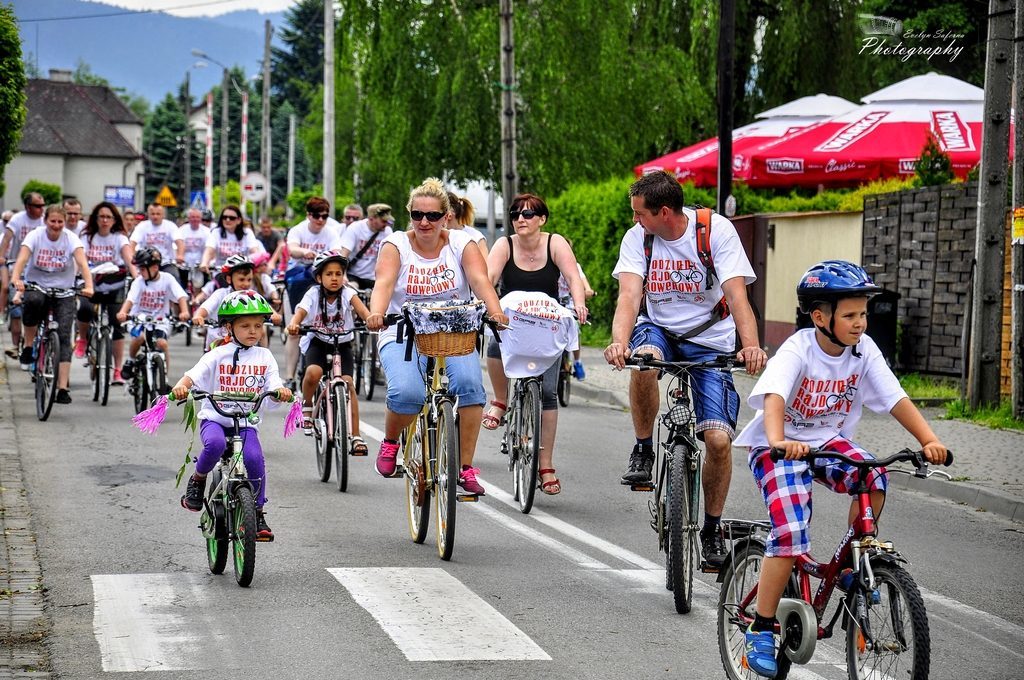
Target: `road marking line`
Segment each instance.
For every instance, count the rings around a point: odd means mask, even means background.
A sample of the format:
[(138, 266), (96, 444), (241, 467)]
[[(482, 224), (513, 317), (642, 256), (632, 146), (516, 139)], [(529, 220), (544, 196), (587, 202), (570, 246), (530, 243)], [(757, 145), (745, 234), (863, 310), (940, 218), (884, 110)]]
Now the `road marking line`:
[(555, 539), (539, 533), (515, 519), (506, 515), (491, 507), (477, 502), (471, 506), (477, 511), (485, 515), (490, 519), (500, 524), (510, 531), (537, 543), (560, 555), (571, 562), (582, 568), (594, 570), (615, 571), (609, 566)]
[[(948, 597), (919, 586), (919, 590), (926, 601), (952, 610), (959, 615), (980, 619), (981, 623), (980, 629), (995, 628), (1011, 636), (1015, 641), (1024, 647), (1024, 628), (990, 613), (980, 610)], [(1016, 656), (1024, 658), (1019, 652), (1013, 652)]]
[(371, 615), (410, 661), (483, 660), (552, 660), (549, 655), (511, 622), (457, 579), (440, 568), (331, 568), (327, 569), (350, 593), (355, 601)]
[(188, 610), (181, 603), (182, 581), (191, 592), (197, 607), (205, 599), (196, 577), (185, 574), (124, 574), (119, 575), (91, 575), (94, 597), (94, 634), (100, 647), (103, 671), (108, 672), (128, 672), (162, 670), (200, 670), (190, 662), (195, 658), (195, 652), (206, 643), (195, 630), (194, 620), (187, 616)]

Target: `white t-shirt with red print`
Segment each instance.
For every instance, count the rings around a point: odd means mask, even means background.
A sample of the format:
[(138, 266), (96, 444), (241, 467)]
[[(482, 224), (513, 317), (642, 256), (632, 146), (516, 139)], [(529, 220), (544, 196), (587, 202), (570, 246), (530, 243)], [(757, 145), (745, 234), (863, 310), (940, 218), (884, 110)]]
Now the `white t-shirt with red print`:
[(37, 228), (45, 225), (45, 220), (42, 216), (34, 220), (28, 216), (27, 212), (23, 210), (16, 213), (6, 225), (5, 228), (11, 231), (13, 235), (12, 241), (7, 256), (9, 260), (16, 260), (20, 247), (27, 235)]
[[(326, 306), (327, 318), (322, 315), (320, 296), (321, 288), (318, 284), (308, 289), (296, 307), (305, 311), (307, 315), (302, 324), (320, 330), (331, 332), (351, 331), (354, 325), (351, 301), (357, 294), (355, 290), (348, 286), (342, 286), (337, 297), (334, 302), (327, 302)], [(306, 334), (300, 338), (300, 350), (305, 354), (310, 344), (312, 335)], [(315, 337), (327, 343), (332, 343), (332, 337), (314, 332)], [(339, 338), (343, 343), (353, 340), (353, 336), (350, 332)]]
[[(110, 233), (105, 236), (97, 233), (90, 237), (86, 235), (82, 237), (88, 263), (91, 269), (101, 264), (109, 262), (121, 267), (126, 267), (121, 252), (123, 246), (128, 244), (128, 237), (123, 233)], [(102, 293), (115, 291), (123, 288), (125, 282), (121, 281), (98, 283), (94, 286), (96, 291)]]
[(258, 248), (260, 244), (251, 230), (247, 229), (243, 230), (243, 236), (240, 240), (232, 232), (225, 232), (218, 227), (214, 227), (209, 233), (205, 247), (214, 249), (215, 255), (212, 265), (218, 267), (224, 264), (228, 257), (238, 254), (249, 256), (252, 248)]
[[(711, 233), (711, 253), (717, 273), (711, 289), (706, 289), (706, 271), (699, 258), (696, 240), (696, 213), (685, 207), (683, 211), (689, 222), (686, 230), (680, 238), (670, 242), (654, 237), (650, 270), (645, 291), (647, 313), (640, 315), (639, 322), (649, 321), (675, 334), (682, 334), (703, 324), (710, 318), (712, 311), (723, 295), (720, 282), (742, 276), (746, 285), (756, 280), (756, 276), (747, 258), (735, 228), (729, 220), (717, 214), (712, 214)], [(648, 271), (643, 245), (645, 231), (638, 222), (622, 238), (618, 261), (611, 275), (618, 280), (621, 273), (631, 273), (643, 277)], [(736, 326), (731, 314), (690, 341), (723, 352), (734, 351)]]
[[(264, 392), (278, 389), (283, 386), (276, 360), (271, 351), (258, 345), (241, 349), (234, 341), (213, 349), (202, 356), (196, 365), (185, 373), (192, 381), (195, 388), (208, 392), (232, 392), (255, 396)], [(216, 422), (226, 427), (233, 426), (233, 420), (220, 415), (204, 398), (196, 418)], [(251, 410), (253, 404), (245, 402), (221, 402), (217, 405), (227, 412), (246, 414)], [(245, 427), (257, 428), (257, 424), (242, 422)], [(265, 403), (261, 410), (272, 405)], [(239, 350), (235, 363), (235, 350)]]
[(735, 446), (761, 447), (769, 445), (764, 428), (764, 399), (766, 394), (777, 394), (785, 398), (784, 435), (787, 440), (800, 441), (817, 447), (838, 436), (852, 440), (864, 406), (877, 413), (887, 413), (907, 395), (888, 366), (874, 341), (863, 334), (856, 348), (861, 357), (855, 356), (849, 346), (839, 357), (830, 356), (822, 350), (815, 337), (816, 329), (803, 329), (788, 338), (769, 362), (748, 399), (748, 404), (758, 412), (734, 441)]
[(578, 326), (571, 311), (546, 294), (533, 291), (515, 291), (505, 295), (500, 301), (502, 309), (509, 318), (509, 328), (499, 331), (501, 356), (506, 375), (510, 378), (522, 378), (540, 375), (562, 356), (563, 351), (578, 349)]
[[(341, 236), (345, 228), (329, 218), (319, 233), (313, 233), (309, 228), (307, 219), (301, 222), (290, 229), (287, 234), (286, 242), (290, 248), (298, 247), (318, 253), (327, 250), (337, 249), (341, 247)], [(293, 257), (289, 262), (289, 267), (310, 263), (301, 258), (297, 259)]]
[[(133, 281), (128, 293), (127, 300), (132, 301), (131, 314), (146, 314), (156, 317), (171, 317), (172, 304), (176, 305), (179, 299), (187, 297), (177, 278), (165, 272), (160, 272), (159, 277), (149, 282), (145, 282), (141, 274)], [(177, 310), (172, 316), (177, 319)]]
[(47, 228), (36, 228), (27, 235), (21, 245), (28, 248), (31, 254), (22, 276), (25, 281), (34, 283), (43, 287), (55, 287), (69, 289), (75, 285), (76, 267), (74, 259), (74, 251), (84, 248), (81, 240), (67, 229), (63, 229), (56, 241), (50, 240)]
[(139, 223), (132, 232), (130, 239), (136, 246), (136, 250), (145, 247), (154, 247), (161, 253), (163, 265), (172, 264), (175, 260), (175, 250), (174, 241), (176, 237), (177, 225), (167, 219), (163, 219), (158, 227), (147, 219)]
[[(387, 314), (400, 314), (402, 305), (407, 302), (424, 302), (454, 300), (472, 300), (472, 293), (462, 266), (462, 259), (465, 248), (471, 243), (470, 237), (460, 231), (448, 231), (448, 242), (441, 250), (438, 257), (431, 259), (423, 258), (413, 250), (407, 232), (395, 232), (384, 241), (397, 247), (400, 257), (398, 276), (388, 309)], [(381, 346), (397, 340), (397, 328), (393, 324), (380, 333), (379, 342)]]
[(197, 266), (201, 261), (204, 250), (211, 232), (210, 228), (201, 224), (194, 230), (191, 225), (187, 223), (177, 228), (175, 237), (175, 241), (184, 241), (184, 255), (185, 263), (190, 266)]
[[(392, 227), (386, 226), (378, 233), (374, 232), (370, 227), (367, 219), (363, 219), (348, 226), (343, 233), (338, 247), (349, 251), (350, 264), (348, 270), (349, 274), (364, 279), (375, 279), (375, 266), (380, 249), (384, 242), (393, 232)], [(374, 239), (370, 245), (355, 263), (351, 263), (351, 259), (362, 250), (370, 239)]]

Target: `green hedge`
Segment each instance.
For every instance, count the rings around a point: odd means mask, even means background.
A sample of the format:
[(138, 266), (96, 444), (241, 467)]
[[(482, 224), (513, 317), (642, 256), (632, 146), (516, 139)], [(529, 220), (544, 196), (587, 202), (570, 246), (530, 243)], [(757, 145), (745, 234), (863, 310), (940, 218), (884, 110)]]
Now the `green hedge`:
[(48, 183), (35, 179), (30, 179), (23, 187), (20, 194), (23, 199), (27, 193), (34, 192), (41, 194), (48, 205), (60, 203), (62, 196), (62, 191), (60, 185)]

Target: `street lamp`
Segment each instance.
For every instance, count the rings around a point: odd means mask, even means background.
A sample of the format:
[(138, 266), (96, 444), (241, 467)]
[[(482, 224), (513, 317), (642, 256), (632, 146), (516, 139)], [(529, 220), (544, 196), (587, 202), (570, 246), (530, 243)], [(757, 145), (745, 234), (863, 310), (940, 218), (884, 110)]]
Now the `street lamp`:
[(248, 90), (240, 87), (231, 76), (226, 65), (210, 56), (206, 52), (195, 47), (191, 51), (192, 55), (209, 61), (223, 68), (222, 91), (220, 177), (220, 183), (222, 187), (222, 205), (226, 201), (227, 183), (227, 161), (228, 119), (228, 92), (227, 87), (229, 82), (241, 96), (243, 109), (242, 118), (241, 141), (241, 171), (239, 179), (241, 181), (246, 173), (247, 157), (247, 146)]
[(207, 63), (203, 61), (197, 61), (187, 68), (185, 74), (184, 98), (185, 128), (185, 146), (183, 156), (183, 169), (184, 199), (182, 205), (186, 212), (191, 203), (191, 168), (192, 132), (190, 123), (191, 109), (190, 76), (191, 70), (207, 67)]

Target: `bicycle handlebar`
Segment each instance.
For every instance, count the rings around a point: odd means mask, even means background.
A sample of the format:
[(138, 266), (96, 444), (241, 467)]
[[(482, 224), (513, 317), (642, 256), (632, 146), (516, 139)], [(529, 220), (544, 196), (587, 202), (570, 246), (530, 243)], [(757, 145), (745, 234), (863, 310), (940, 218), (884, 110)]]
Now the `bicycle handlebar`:
[(720, 354), (712, 359), (693, 362), (686, 361), (668, 362), (656, 359), (651, 354), (643, 353), (630, 356), (625, 362), (625, 367), (635, 370), (661, 370), (675, 374), (689, 371), (695, 368), (703, 368), (717, 370), (724, 370), (745, 367), (744, 362), (737, 359), (734, 354)]
[[(858, 460), (840, 453), (817, 449), (813, 449), (799, 460), (809, 462), (819, 459), (836, 459), (859, 468), (870, 469), (884, 467), (896, 462), (910, 462), (919, 470), (926, 467), (930, 464), (924, 459), (922, 451), (916, 451), (906, 448), (897, 453), (884, 459)], [(771, 460), (777, 462), (785, 458), (785, 450), (772, 448), (770, 455)], [(947, 449), (947, 457), (943, 465), (947, 467), (953, 463), (953, 452)]]
[[(260, 408), (267, 397), (279, 398), (279, 390), (267, 391), (253, 397), (246, 395), (223, 393), (210, 393), (202, 390), (194, 389), (190, 392), (195, 400), (201, 400), (206, 399), (218, 414), (226, 418), (244, 417), (249, 414), (242, 414), (226, 412), (219, 407), (217, 402), (248, 403), (253, 403), (253, 407), (250, 413), (256, 413)], [(170, 401), (180, 404), (185, 402), (176, 398), (172, 392), (168, 396)]]
[(31, 290), (42, 293), (48, 297), (59, 298), (66, 298), (76, 296), (78, 292), (84, 288), (84, 282), (77, 283), (71, 288), (52, 287), (48, 288), (43, 287), (31, 282), (24, 281), (25, 292)]

